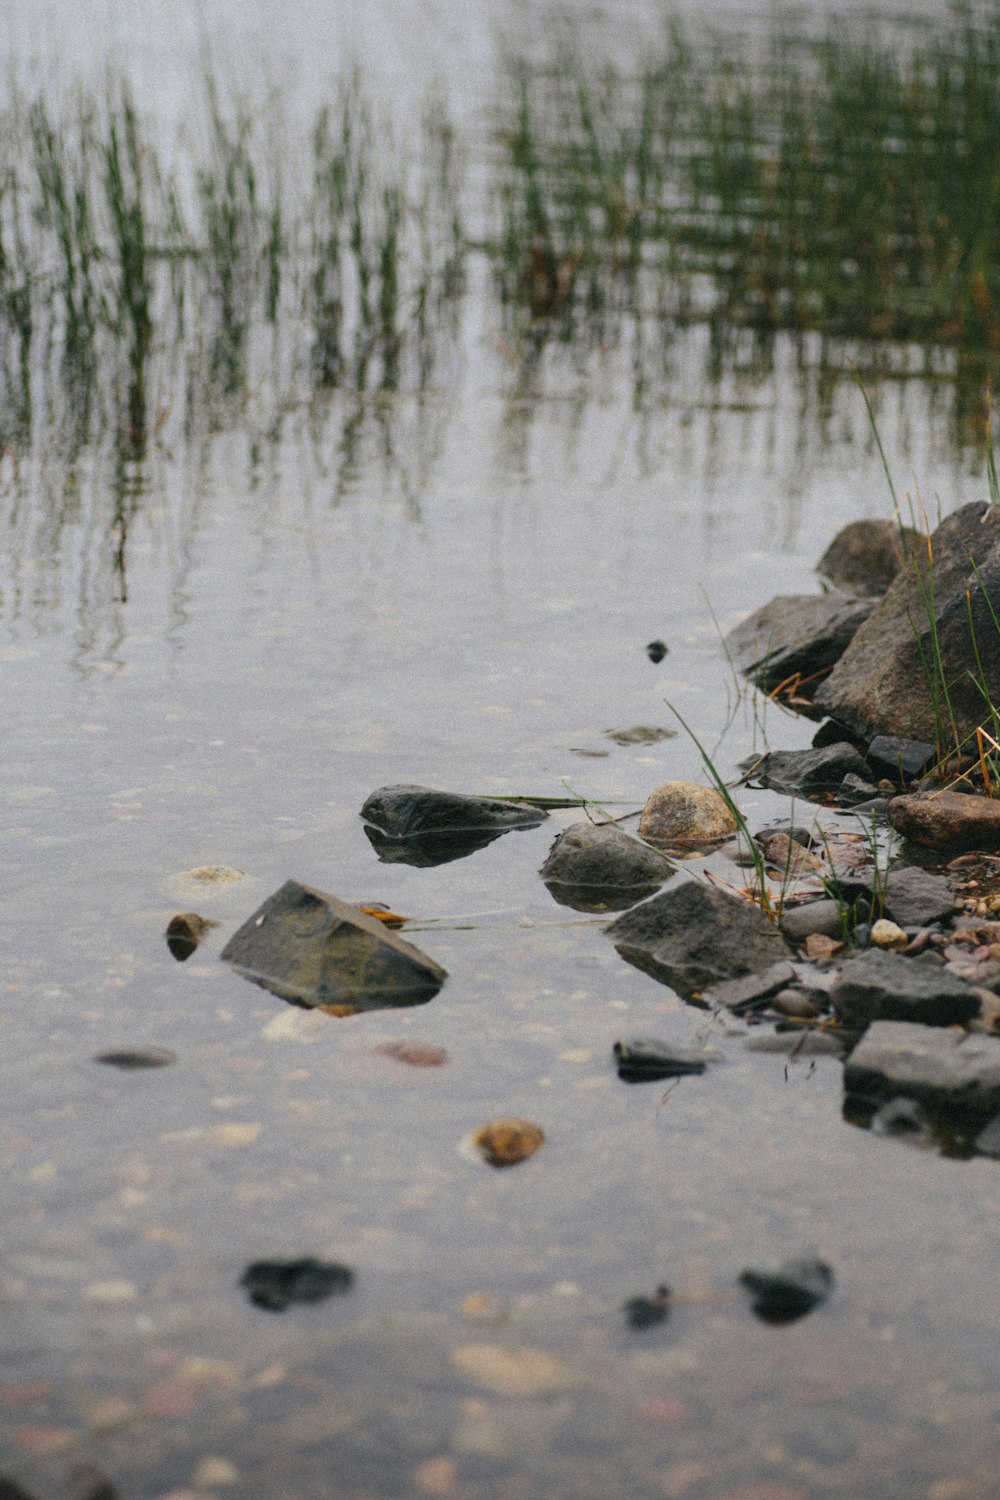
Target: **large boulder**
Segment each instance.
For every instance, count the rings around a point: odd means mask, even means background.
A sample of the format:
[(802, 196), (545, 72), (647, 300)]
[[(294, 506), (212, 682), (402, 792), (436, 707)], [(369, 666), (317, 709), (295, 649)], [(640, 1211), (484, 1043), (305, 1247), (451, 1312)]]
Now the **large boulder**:
[(578, 909), (622, 910), (653, 894), (674, 872), (674, 867), (665, 855), (636, 840), (617, 827), (580, 821), (565, 829), (556, 839), (539, 873), (556, 902)]
[(325, 1008), (344, 1014), (390, 1006), (404, 1006), (425, 1003), (437, 993), (447, 974), (443, 968), (374, 918), (320, 890), (289, 880), (262, 904), (226, 944), (220, 956), (241, 974), (285, 1000), (304, 1006)]
[(749, 676), (768, 693), (790, 678), (810, 679), (830, 669), (843, 653), (873, 607), (871, 600), (861, 600), (839, 592), (825, 594), (778, 596), (735, 627), (725, 639), (727, 656), (737, 670)]
[(623, 914), (606, 929), (622, 958), (675, 990), (683, 999), (700, 1001), (704, 990), (723, 981), (762, 970), (792, 954), (778, 928), (757, 906), (717, 888), (690, 879)]
[(983, 691), (995, 702), (1000, 701), (1000, 517), (1000, 509), (983, 502), (968, 504), (945, 519), (922, 546), (914, 547), (892, 584), (860, 628), (815, 697), (815, 704), (867, 740), (885, 734), (948, 741), (955, 731), (964, 742), (987, 717)]
[(876, 599), (886, 592), (906, 559), (916, 547), (925, 542), (925, 538), (915, 530), (900, 527), (891, 521), (863, 519), (848, 524), (837, 534), (824, 553), (816, 567), (817, 572), (841, 591)]

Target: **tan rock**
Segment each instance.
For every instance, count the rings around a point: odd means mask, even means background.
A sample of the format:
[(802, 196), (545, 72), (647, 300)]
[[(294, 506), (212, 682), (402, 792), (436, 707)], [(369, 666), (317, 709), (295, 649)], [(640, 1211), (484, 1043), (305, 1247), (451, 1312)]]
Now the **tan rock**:
[(959, 848), (973, 845), (983, 849), (1000, 848), (1000, 799), (943, 790), (927, 793), (915, 793), (894, 798), (889, 805), (889, 819), (896, 831), (915, 842), (935, 848)]
[(456, 1347), (452, 1352), (451, 1361), (461, 1373), (481, 1387), (497, 1395), (513, 1399), (534, 1399), (561, 1394), (578, 1383), (572, 1368), (542, 1350), (526, 1346), (502, 1346), (491, 1343), (473, 1343)]
[(684, 781), (670, 781), (662, 784), (650, 794), (643, 809), (638, 828), (639, 836), (654, 847), (665, 849), (695, 850), (709, 848), (737, 831), (738, 824), (723, 796), (715, 789)]
[(907, 947), (909, 941), (905, 932), (894, 922), (884, 918), (876, 921), (872, 926), (870, 932), (870, 941), (878, 947), (892, 951), (900, 951)]

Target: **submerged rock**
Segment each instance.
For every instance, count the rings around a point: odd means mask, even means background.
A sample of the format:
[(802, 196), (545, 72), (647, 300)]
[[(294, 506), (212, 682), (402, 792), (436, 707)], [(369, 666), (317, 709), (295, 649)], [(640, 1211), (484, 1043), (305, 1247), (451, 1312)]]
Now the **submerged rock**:
[(543, 1130), (532, 1122), (518, 1118), (507, 1118), (494, 1121), (480, 1128), (473, 1138), (473, 1144), (487, 1162), (494, 1167), (507, 1167), (527, 1159), (539, 1150), (545, 1139)]
[(889, 803), (889, 819), (893, 827), (904, 837), (922, 845), (942, 849), (977, 847), (983, 849), (1000, 849), (1000, 800), (952, 791), (943, 791), (915, 793), (896, 797)]
[(805, 680), (828, 671), (840, 657), (872, 609), (872, 602), (844, 594), (829, 593), (817, 595), (777, 596), (733, 629), (725, 639), (725, 648), (732, 665), (768, 693), (795, 676)]
[(891, 521), (862, 519), (848, 524), (834, 537), (816, 566), (816, 571), (840, 590), (870, 598), (878, 598), (886, 592), (906, 558), (915, 546), (926, 545), (926, 538), (913, 529), (899, 527)]
[(648, 797), (641, 815), (638, 829), (639, 837), (656, 848), (689, 851), (709, 848), (736, 832), (738, 825), (728, 804), (718, 791), (698, 784), (681, 781), (669, 781), (658, 786)]
[(1000, 701), (1000, 652), (996, 648), (995, 607), (1000, 596), (1000, 508), (981, 502), (968, 504), (946, 518), (926, 542), (913, 549), (885, 595), (877, 603), (816, 695), (815, 704), (869, 741), (879, 734), (934, 739), (942, 692), (929, 686), (923, 665), (939, 659), (947, 664), (949, 705), (959, 741), (970, 738), (984, 718), (984, 697), (977, 678), (984, 673), (983, 688), (992, 702)]
[(665, 642), (660, 639), (655, 639), (647, 644), (646, 648), (646, 653), (650, 660), (655, 664), (659, 664), (665, 657), (668, 653), (669, 649)]
[(970, 985), (942, 969), (931, 967), (916, 959), (893, 953), (871, 950), (845, 961), (830, 991), (831, 1002), (839, 1018), (852, 1025), (863, 1025), (878, 1020), (922, 1023), (928, 1026), (950, 1026), (967, 1022), (979, 1013), (980, 999)]
[(764, 1005), (778, 992), (795, 982), (797, 975), (793, 964), (786, 960), (779, 960), (756, 972), (715, 984), (705, 990), (702, 997), (706, 1005), (725, 1007), (738, 1014)]
[(290, 1002), (311, 1007), (343, 1007), (360, 1010), (425, 1003), (437, 993), (447, 974), (443, 968), (374, 918), (320, 890), (289, 880), (250, 917), (227, 943), (220, 956), (245, 977)]
[(606, 931), (622, 957), (690, 1001), (721, 981), (761, 970), (790, 954), (778, 928), (756, 907), (713, 886), (687, 881), (622, 914)]
[(738, 1280), (750, 1292), (753, 1311), (764, 1321), (775, 1323), (792, 1322), (826, 1301), (833, 1286), (833, 1273), (826, 1263), (817, 1259), (790, 1259), (772, 1271), (752, 1269), (742, 1272)]
[(754, 781), (769, 789), (791, 796), (825, 797), (836, 793), (847, 776), (856, 776), (863, 781), (869, 774), (867, 763), (857, 749), (849, 742), (840, 742), (818, 749), (814, 748), (800, 751), (774, 751), (743, 763), (741, 769), (749, 770)]
[(337, 1263), (325, 1263), (310, 1257), (291, 1261), (258, 1261), (248, 1265), (239, 1282), (247, 1291), (253, 1304), (271, 1311), (283, 1311), (294, 1302), (315, 1303), (334, 1295), (346, 1293), (353, 1286), (354, 1274), (348, 1267)]
[(94, 1061), (126, 1071), (135, 1071), (165, 1067), (177, 1062), (177, 1054), (168, 1048), (155, 1046), (136, 1046), (138, 1047), (115, 1049), (96, 1054)]
[(627, 1299), (623, 1306), (626, 1323), (630, 1328), (641, 1330), (660, 1324), (667, 1319), (670, 1307), (670, 1289), (665, 1285), (660, 1285), (652, 1296), (638, 1295)]
[(889, 779), (901, 786), (917, 779), (928, 771), (935, 762), (936, 752), (933, 743), (896, 736), (879, 735), (873, 739), (867, 749), (866, 758), (877, 776)]
[(388, 835), (400, 839), (432, 833), (506, 832), (510, 830), (536, 827), (548, 817), (545, 811), (516, 801), (444, 792), (416, 785), (402, 784), (379, 789), (368, 797), (361, 810), (362, 817)]
[(556, 901), (577, 909), (622, 910), (653, 894), (674, 872), (674, 867), (666, 856), (611, 825), (594, 825), (586, 820), (570, 825), (557, 837), (540, 871), (541, 877)]
[(1000, 1111), (1000, 1037), (966, 1032), (959, 1029), (888, 1020), (873, 1022), (846, 1062), (844, 1077), (845, 1092), (872, 1109), (899, 1095), (936, 1105), (958, 1116), (986, 1118)]
[(208, 930), (219, 924), (215, 921), (204, 918), (192, 911), (175, 915), (168, 924), (165, 935), (168, 948), (174, 958), (180, 962), (186, 961), (196, 950)]
[(669, 1044), (654, 1038), (633, 1038), (626, 1041), (615, 1041), (613, 1050), (619, 1078), (627, 1082), (654, 1081), (672, 1077), (704, 1073), (706, 1066), (705, 1054), (697, 1048)]
[(604, 731), (605, 737), (610, 738), (618, 744), (623, 746), (632, 745), (648, 745), (677, 737), (677, 731), (649, 725), (636, 725), (629, 728)]

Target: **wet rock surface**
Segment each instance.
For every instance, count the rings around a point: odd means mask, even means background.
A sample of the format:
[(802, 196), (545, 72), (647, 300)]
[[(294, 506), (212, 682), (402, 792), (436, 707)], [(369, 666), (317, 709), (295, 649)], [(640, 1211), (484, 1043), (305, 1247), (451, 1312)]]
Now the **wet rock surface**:
[(138, 1071), (165, 1067), (177, 1062), (177, 1054), (168, 1048), (153, 1046), (136, 1046), (138, 1047), (114, 1049), (95, 1054), (95, 1061), (125, 1071)]
[(481, 850), (507, 832), (535, 828), (549, 816), (544, 810), (512, 801), (445, 792), (410, 784), (402, 784), (378, 789), (369, 796), (361, 810), (367, 838), (383, 863), (405, 863), (417, 867), (428, 868), (461, 859)]
[(749, 772), (753, 781), (769, 789), (788, 795), (822, 798), (835, 793), (847, 776), (855, 776), (863, 781), (870, 774), (867, 762), (854, 745), (847, 742), (839, 742), (823, 748), (798, 751), (775, 751), (742, 763), (742, 768)]
[(704, 990), (702, 998), (707, 1005), (725, 1007), (737, 1013), (752, 1009), (764, 1004), (773, 996), (794, 982), (797, 976), (793, 964), (787, 960), (779, 960), (755, 972), (709, 986)]
[(175, 915), (168, 924), (165, 935), (168, 948), (174, 958), (180, 962), (186, 961), (196, 950), (209, 930), (219, 924), (192, 911)]
[(749, 1269), (740, 1274), (739, 1281), (749, 1294), (754, 1312), (764, 1321), (777, 1324), (791, 1322), (810, 1312), (828, 1298), (833, 1285), (833, 1272), (821, 1259), (789, 1259), (773, 1270)]
[(767, 968), (788, 953), (787, 945), (774, 924), (754, 906), (714, 887), (687, 881), (625, 913), (606, 929), (619, 954), (628, 962), (673, 988), (683, 998), (693, 1000), (714, 984)]
[(724, 798), (715, 789), (684, 781), (670, 781), (660, 785), (650, 794), (643, 808), (638, 827), (639, 837), (657, 849), (685, 851), (709, 848), (736, 832), (738, 824)]
[(243, 1273), (240, 1282), (255, 1305), (270, 1311), (284, 1311), (295, 1302), (314, 1304), (335, 1295), (347, 1293), (353, 1285), (354, 1275), (350, 1268), (338, 1263), (327, 1263), (308, 1257), (295, 1260), (263, 1260), (251, 1263)]
[(960, 849), (974, 846), (983, 849), (1000, 849), (1000, 800), (946, 790), (902, 795), (891, 800), (889, 811), (890, 822), (897, 832), (916, 843), (938, 849)]
[(894, 736), (879, 735), (875, 737), (867, 747), (866, 757), (875, 774), (879, 777), (891, 780), (901, 787), (917, 779), (931, 769), (936, 759), (936, 752), (933, 743)]
[(442, 967), (374, 918), (320, 890), (289, 880), (250, 917), (225, 946), (220, 957), (244, 976), (287, 1001), (310, 1007), (346, 1007), (360, 1010), (425, 1003), (436, 994), (447, 975)]
[(897, 954), (870, 950), (843, 963), (831, 989), (830, 998), (837, 1015), (849, 1025), (864, 1025), (876, 1020), (920, 1022), (928, 1026), (962, 1025), (980, 1012), (980, 1000), (971, 986), (942, 969), (931, 968), (917, 960)]
[(846, 1093), (874, 1108), (899, 1095), (945, 1108), (953, 1114), (969, 1117), (988, 1117), (1000, 1111), (1000, 1038), (910, 1022), (874, 1021), (851, 1054), (845, 1066), (844, 1085)]
[(703, 1073), (706, 1067), (704, 1052), (690, 1046), (674, 1045), (655, 1038), (646, 1037), (616, 1041), (613, 1046), (613, 1054), (619, 1078), (627, 1082), (655, 1081), (666, 1078)]
[(872, 608), (872, 602), (838, 593), (778, 596), (741, 623), (726, 637), (725, 650), (734, 667), (768, 693), (795, 676), (806, 679), (828, 671), (843, 653)]
[(622, 910), (653, 894), (675, 871), (667, 857), (612, 825), (597, 825), (583, 820), (567, 828), (556, 839), (540, 871), (542, 879), (556, 901), (581, 910)]
[[(995, 639), (996, 627), (990, 604), (1000, 593), (1000, 511), (984, 502), (968, 504), (943, 520), (925, 545), (916, 548), (815, 695), (816, 705), (869, 740), (881, 734), (933, 740), (936, 720), (935, 707), (922, 664), (939, 656), (948, 669), (950, 707), (959, 741), (972, 736), (984, 717), (984, 699), (975, 681), (979, 669), (970, 634), (970, 617), (985, 675), (984, 685), (993, 701), (1000, 701), (1000, 653), (982, 647)], [(933, 557), (931, 577), (927, 553)]]
[(889, 521), (863, 519), (848, 524), (838, 532), (816, 565), (816, 571), (838, 589), (850, 593), (872, 598), (880, 597), (888, 589), (903, 563), (914, 547), (925, 542), (925, 537), (911, 528), (902, 528)]

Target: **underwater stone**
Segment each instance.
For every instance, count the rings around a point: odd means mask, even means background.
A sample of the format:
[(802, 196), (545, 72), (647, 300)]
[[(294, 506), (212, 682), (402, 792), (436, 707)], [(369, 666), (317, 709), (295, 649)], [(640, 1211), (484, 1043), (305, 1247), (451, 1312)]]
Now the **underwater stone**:
[(435, 833), (505, 832), (510, 830), (536, 827), (549, 816), (543, 809), (507, 800), (444, 792), (416, 785), (401, 784), (380, 788), (368, 797), (361, 810), (361, 816), (389, 836), (401, 839)]
[(847, 1060), (844, 1076), (845, 1093), (874, 1107), (898, 1095), (930, 1102), (961, 1116), (988, 1117), (1000, 1111), (1000, 1038), (948, 1028), (889, 1020), (873, 1022)]
[(596, 906), (613, 909), (628, 907), (655, 892), (674, 872), (674, 867), (666, 856), (611, 825), (597, 825), (583, 821), (571, 825), (558, 835), (540, 871), (540, 875), (555, 900), (575, 908), (592, 909)]
[(870, 950), (844, 962), (830, 992), (831, 1002), (839, 1017), (850, 1024), (866, 1024), (874, 1020), (916, 1022), (931, 1026), (963, 1024), (979, 1013), (980, 1001), (974, 989), (967, 983), (944, 970), (930, 967), (916, 959), (893, 953)]
[(773, 1271), (749, 1269), (740, 1274), (739, 1281), (750, 1292), (753, 1311), (765, 1321), (777, 1323), (791, 1322), (811, 1311), (827, 1299), (833, 1284), (833, 1273), (827, 1264), (817, 1259), (793, 1259), (785, 1262)]

